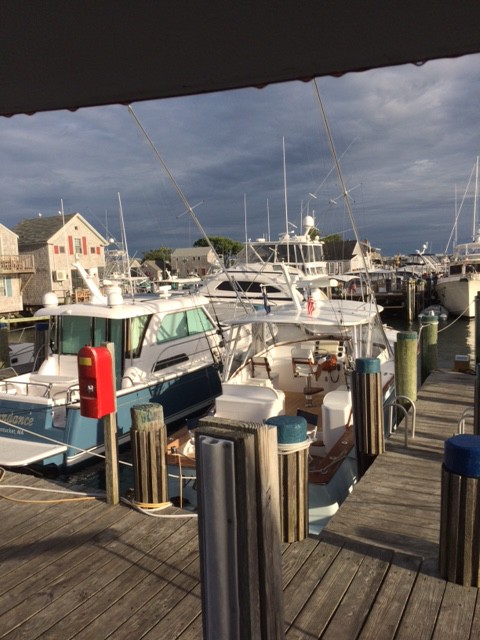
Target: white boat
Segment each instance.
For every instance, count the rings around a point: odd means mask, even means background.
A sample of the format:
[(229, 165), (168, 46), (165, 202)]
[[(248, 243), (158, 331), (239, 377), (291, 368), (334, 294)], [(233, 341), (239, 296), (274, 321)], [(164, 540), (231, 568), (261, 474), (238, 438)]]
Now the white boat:
[(245, 243), (244, 248), (237, 256), (238, 261), (245, 265), (260, 264), (271, 264), (276, 265), (283, 263), (290, 267), (296, 268), (307, 277), (321, 276), (328, 277), (328, 265), (324, 257), (323, 248), (323, 241), (317, 236), (311, 237), (315, 230), (313, 217), (307, 214), (303, 220), (303, 234), (294, 234), (287, 232), (282, 233), (278, 239), (274, 241), (259, 239)]
[(206, 308), (207, 300), (200, 296), (146, 296), (124, 300), (118, 288), (114, 288), (104, 297), (81, 269), (92, 294), (90, 303), (58, 305), (55, 294), (47, 294), (44, 305), (36, 314), (49, 317), (49, 341), (51, 353), (36, 371), (0, 380), (0, 465), (19, 466), (37, 463), (70, 467), (103, 451), (103, 421), (82, 416), (80, 412), (77, 353), (83, 345), (99, 346), (105, 342), (114, 344), (117, 406), (117, 432), (119, 445), (129, 440), (131, 423), (130, 408), (138, 404), (156, 402), (162, 405), (167, 426), (196, 413), (206, 411), (221, 392), (219, 369), (222, 357), (222, 350), (218, 328)]
[[(379, 359), (385, 406), (394, 398), (394, 365), (391, 346), (380, 322), (375, 304), (344, 300), (319, 300), (313, 304), (305, 303), (298, 309), (278, 308), (268, 314), (262, 310), (231, 321), (233, 326), (241, 326), (248, 323), (252, 328), (252, 341), (241, 365), (229, 376), (229, 359), (227, 355), (221, 394), (216, 400), (214, 415), (219, 418), (260, 423), (273, 416), (284, 415), (300, 415), (306, 418), (311, 439), (310, 452), (309, 497), (310, 533), (318, 533), (352, 489), (357, 479), (356, 456), (353, 448), (351, 382), (351, 374), (357, 358), (371, 357)], [(194, 458), (192, 439), (184, 434), (183, 445), (190, 464)], [(194, 487), (190, 484), (188, 493), (183, 493), (195, 505)], [(174, 446), (182, 446), (181, 438)]]
[(203, 283), (197, 290), (219, 308), (219, 316), (223, 319), (229, 319), (239, 313), (248, 311), (255, 307), (275, 308), (286, 304), (291, 305), (306, 299), (310, 295), (327, 298), (328, 294), (322, 293), (321, 289), (327, 291), (338, 284), (336, 279), (328, 275), (327, 264), (323, 257), (323, 244), (318, 238), (312, 239), (309, 233), (313, 227), (313, 218), (307, 215), (304, 219), (304, 235), (282, 234), (277, 241), (271, 242), (263, 240), (249, 241), (238, 255), (234, 265), (204, 278)]
[(473, 241), (456, 245), (445, 275), (437, 279), (436, 290), (439, 302), (452, 314), (469, 318), (475, 317), (475, 298), (480, 292), (480, 229), (477, 229), (477, 203), (478, 185), (479, 159), (477, 156), (475, 168), (475, 184), (473, 214)]

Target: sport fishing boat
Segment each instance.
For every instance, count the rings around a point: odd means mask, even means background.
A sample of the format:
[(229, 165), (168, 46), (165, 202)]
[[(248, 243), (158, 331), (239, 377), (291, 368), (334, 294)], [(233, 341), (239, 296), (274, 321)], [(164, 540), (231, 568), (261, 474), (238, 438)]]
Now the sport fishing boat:
[(218, 328), (206, 308), (207, 302), (203, 297), (195, 295), (169, 297), (167, 289), (155, 295), (124, 299), (119, 288), (114, 286), (105, 297), (81, 267), (76, 265), (91, 292), (90, 302), (60, 305), (54, 293), (46, 294), (43, 307), (36, 315), (49, 317), (48, 341), (50, 353), (36, 371), (0, 380), (0, 464), (6, 466), (20, 466), (36, 463), (71, 467), (104, 450), (102, 421), (80, 415), (77, 353), (84, 345), (99, 346), (105, 343), (113, 343), (117, 410), (117, 429), (119, 445), (130, 439), (131, 407), (143, 403), (156, 402), (162, 405), (167, 425), (208, 409), (221, 392), (220, 367), (223, 348)]
[[(240, 326), (248, 323), (252, 328), (252, 342), (241, 363), (230, 376), (230, 364), (235, 359), (226, 355), (222, 393), (216, 400), (214, 417), (256, 424), (278, 415), (303, 416), (307, 422), (310, 441), (309, 490), (310, 533), (318, 533), (353, 488), (357, 478), (352, 419), (351, 375), (357, 358), (379, 358), (384, 406), (393, 401), (395, 395), (393, 350), (391, 343), (395, 338), (395, 333), (388, 335), (380, 320), (376, 303), (316, 298), (308, 300), (294, 309), (277, 308), (269, 313), (263, 310), (232, 320), (231, 325)], [(171, 446), (176, 454), (169, 456), (170, 463), (175, 464), (175, 456), (182, 456), (180, 462), (185, 483), (182, 494), (192, 505), (196, 503), (195, 487), (188, 479), (189, 473), (193, 473), (195, 453), (192, 435), (184, 430), (172, 437)], [(386, 408), (385, 430), (387, 435), (392, 425), (387, 424), (390, 413)], [(232, 355), (235, 345), (230, 344)]]
[[(477, 211), (479, 176), (479, 158), (478, 155), (470, 177), (469, 185), (474, 173), (475, 177), (473, 200), (473, 228), (472, 241), (456, 245), (445, 274), (437, 279), (436, 292), (440, 303), (452, 314), (468, 318), (475, 317), (475, 298), (480, 292), (480, 230), (477, 226)], [(454, 228), (455, 230), (461, 207), (456, 216)], [(465, 199), (469, 184), (463, 197)]]

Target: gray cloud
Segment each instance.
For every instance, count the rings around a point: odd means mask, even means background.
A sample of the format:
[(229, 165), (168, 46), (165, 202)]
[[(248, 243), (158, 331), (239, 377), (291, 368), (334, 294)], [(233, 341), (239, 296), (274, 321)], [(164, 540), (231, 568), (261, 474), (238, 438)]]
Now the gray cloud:
[[(455, 207), (455, 184), (462, 194), (476, 157), (480, 152), (478, 100), (480, 93), (479, 55), (429, 62), (420, 68), (411, 65), (352, 74), (339, 78), (322, 78), (317, 81), (329, 120), (347, 188), (352, 188), (353, 210), (360, 235), (387, 254), (413, 251), (428, 241), (434, 251), (443, 251), (451, 231)], [(336, 207), (328, 202), (341, 194), (335, 172), (331, 172), (332, 160), (311, 85), (300, 81), (266, 87), (142, 103), (132, 106), (190, 204), (208, 233), (240, 239), (259, 237), (267, 232), (267, 201), (272, 237), (285, 229), (282, 142), (285, 138), (289, 220), (299, 226), (302, 206), (314, 212), (322, 233), (344, 232), (351, 239), (351, 226), (340, 198)], [(10, 228), (25, 218), (56, 213), (63, 198), (66, 212), (79, 211), (103, 233), (108, 225), (111, 236), (120, 237), (117, 192), (121, 193), (130, 252), (139, 254), (162, 245), (174, 247), (191, 245), (199, 236), (182, 203), (125, 106), (116, 105), (69, 112), (63, 111), (0, 119), (0, 220)], [(459, 241), (471, 238), (471, 198), (463, 210), (458, 233)], [(247, 233), (245, 229), (244, 197), (247, 205)]]

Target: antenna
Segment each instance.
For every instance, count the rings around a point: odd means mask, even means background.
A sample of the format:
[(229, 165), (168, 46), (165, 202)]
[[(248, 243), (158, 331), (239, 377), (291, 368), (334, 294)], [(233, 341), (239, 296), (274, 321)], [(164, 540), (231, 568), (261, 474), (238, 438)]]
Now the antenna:
[(131, 274), (130, 263), (128, 251), (127, 241), (125, 228), (124, 221), (123, 211), (120, 194), (118, 191), (119, 210), (122, 241), (124, 250), (123, 263), (123, 269), (126, 270), (128, 280), (130, 287), (130, 293), (132, 297), (132, 301), (134, 298), (134, 293), (133, 282)]
[(267, 197), (267, 236), (269, 243), (270, 241), (270, 220), (269, 201)]
[(65, 224), (65, 220), (64, 207), (63, 199), (60, 199), (61, 207), (60, 213), (62, 217), (62, 224), (64, 235), (65, 251), (66, 263), (68, 278), (68, 293), (70, 294), (72, 291), (72, 287), (70, 286), (71, 280), (71, 272), (69, 262), (66, 230)]

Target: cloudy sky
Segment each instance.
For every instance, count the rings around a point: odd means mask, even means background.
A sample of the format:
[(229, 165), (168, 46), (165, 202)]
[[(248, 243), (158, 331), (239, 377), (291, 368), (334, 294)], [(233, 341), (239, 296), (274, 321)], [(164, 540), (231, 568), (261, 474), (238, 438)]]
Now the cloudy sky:
[[(384, 255), (413, 252), (427, 242), (429, 251), (443, 253), (452, 234), (455, 212), (455, 191), (459, 207), (480, 150), (480, 54), (453, 59), (431, 61), (420, 67), (410, 65), (348, 74), (340, 78), (319, 78), (317, 84), (326, 111), (360, 237), (381, 248)], [(272, 239), (285, 230), (287, 220), (299, 228), (302, 210), (313, 215), (322, 234), (342, 233), (346, 239), (354, 238), (342, 198), (312, 84), (299, 81), (265, 87), (133, 104), (134, 112), (208, 235), (222, 235), (241, 241), (270, 235)], [(129, 252), (141, 257), (144, 251), (162, 246), (189, 247), (201, 235), (127, 107), (118, 105), (0, 119), (0, 222), (11, 228), (27, 217), (57, 215), (63, 199), (65, 213), (78, 211), (105, 236), (121, 239), (118, 198), (120, 192)], [(458, 217), (458, 242), (471, 240), (473, 221), (473, 182)], [(286, 185), (285, 198), (283, 145), (285, 149)]]

